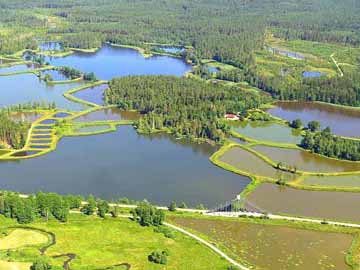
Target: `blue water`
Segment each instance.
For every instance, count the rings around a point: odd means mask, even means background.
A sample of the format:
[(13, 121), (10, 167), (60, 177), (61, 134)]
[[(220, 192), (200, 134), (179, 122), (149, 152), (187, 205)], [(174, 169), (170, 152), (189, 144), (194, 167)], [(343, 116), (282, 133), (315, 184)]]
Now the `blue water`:
[(304, 71), (302, 74), (304, 78), (316, 78), (321, 76), (326, 74), (323, 73), (318, 71), (317, 71)]
[(178, 47), (164, 46), (162, 47), (163, 46), (159, 47), (161, 50), (167, 53), (171, 53), (175, 54), (180, 53), (184, 51), (184, 48)]
[(37, 101), (37, 102), (44, 101), (48, 103), (55, 102), (57, 107), (63, 109), (76, 110), (80, 110), (84, 109), (84, 106), (80, 104), (72, 102), (63, 97), (63, 93), (72, 88), (79, 87), (81, 83), (64, 84), (54, 85), (48, 85), (33, 74), (19, 74), (21, 75), (5, 76), (0, 76), (0, 84), (1, 88), (0, 95), (0, 108), (18, 104), (22, 104)]
[(152, 202), (167, 206), (173, 200), (179, 202), (184, 201), (190, 206), (195, 206), (201, 202), (210, 207), (223, 203), (233, 198), (243, 190), (250, 181), (249, 178), (234, 174), (215, 166), (209, 161), (209, 157), (218, 148), (205, 144), (192, 143), (184, 140), (176, 140), (173, 136), (166, 134), (156, 134), (149, 136), (138, 135), (131, 126), (120, 126), (117, 131), (103, 135), (79, 137), (65, 137), (59, 143), (56, 151), (37, 158), (15, 162), (0, 162), (0, 170), (2, 175), (6, 175), (1, 182), (0, 189), (13, 190), (26, 193), (41, 191), (53, 191), (65, 194), (71, 193), (87, 195), (91, 193), (97, 196), (108, 199), (116, 199), (124, 196), (140, 200), (146, 198)]
[(58, 81), (71, 80), (64, 75), (64, 74), (57, 70), (46, 70), (41, 72), (41, 76), (46, 76), (44, 75), (49, 74), (52, 78), (54, 81)]
[(42, 51), (62, 51), (63, 49), (62, 45), (60, 43), (56, 42), (42, 42), (44, 43), (40, 43), (38, 46), (41, 52)]
[(215, 73), (219, 71), (219, 69), (215, 67), (208, 66), (207, 68), (210, 73)]
[(84, 72), (94, 72), (98, 79), (109, 80), (115, 77), (134, 75), (170, 75), (181, 76), (192, 68), (182, 60), (174, 57), (166, 56), (156, 56), (149, 58), (144, 58), (138, 51), (131, 49), (111, 46), (106, 44), (100, 50), (95, 53), (88, 53), (76, 52), (69, 56), (61, 58), (47, 57), (47, 61), (52, 65), (59, 66), (69, 66)]

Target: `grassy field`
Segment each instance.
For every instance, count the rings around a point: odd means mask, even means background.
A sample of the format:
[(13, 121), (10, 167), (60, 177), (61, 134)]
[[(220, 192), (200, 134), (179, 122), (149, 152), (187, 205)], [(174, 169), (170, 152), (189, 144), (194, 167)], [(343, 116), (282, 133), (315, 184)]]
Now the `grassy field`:
[[(161, 233), (156, 233), (153, 228), (144, 227), (126, 218), (111, 219), (113, 218), (102, 219), (95, 217), (89, 217), (75, 214), (71, 216), (68, 223), (62, 224), (56, 221), (31, 223), (32, 228), (41, 229), (54, 234), (57, 242), (46, 250), (45, 256), (50, 259), (53, 269), (62, 269), (62, 265), (67, 258), (64, 254), (75, 254), (75, 259), (70, 262), (71, 269), (82, 270), (97, 270), (121, 264), (130, 264), (132, 269), (139, 269), (158, 270), (162, 269), (173, 270), (202, 269), (213, 269), (226, 270), (229, 265), (214, 253), (194, 240), (179, 233), (175, 233), (174, 239), (167, 238)], [(27, 269), (28, 264), (18, 264), (32, 262), (40, 253), (29, 247), (25, 249), (20, 248), (10, 254), (0, 253), (0, 266), (5, 264), (9, 261), (13, 262), (12, 267), (19, 265), (20, 269)], [(165, 267), (148, 261), (148, 256), (152, 251), (169, 251), (168, 263)], [(12, 237), (12, 245), (22, 246), (25, 242), (18, 238)], [(1, 222), (1, 231), (6, 231), (9, 221)], [(119, 266), (113, 269), (127, 269)], [(7, 220), (1, 217), (1, 221)], [(27, 231), (28, 234), (35, 231)], [(8, 238), (4, 237), (3, 242)], [(35, 243), (39, 244), (39, 240)]]

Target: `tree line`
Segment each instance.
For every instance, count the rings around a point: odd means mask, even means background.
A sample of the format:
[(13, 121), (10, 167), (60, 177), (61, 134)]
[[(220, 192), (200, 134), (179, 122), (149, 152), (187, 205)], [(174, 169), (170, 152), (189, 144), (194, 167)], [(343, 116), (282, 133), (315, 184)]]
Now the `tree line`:
[(137, 127), (140, 131), (150, 132), (156, 130), (169, 130), (177, 136), (180, 136), (199, 139), (208, 139), (214, 141), (221, 141), (229, 130), (229, 127), (223, 122), (225, 113), (244, 114), (249, 109), (258, 108), (261, 103), (265, 102), (267, 98), (254, 94), (244, 92), (235, 87), (228, 87), (192, 79), (179, 78), (171, 76), (131, 76), (129, 77), (117, 78), (110, 81), (109, 86), (104, 95), (106, 103), (115, 105), (124, 110), (136, 110), (145, 115), (139, 121)]
[(300, 146), (315, 153), (327, 156), (328, 157), (341, 159), (345, 160), (356, 161), (360, 161), (360, 141), (356, 140), (346, 139), (332, 134), (331, 130), (328, 127), (324, 129), (325, 130), (312, 132), (309, 128), (306, 132), (301, 142)]

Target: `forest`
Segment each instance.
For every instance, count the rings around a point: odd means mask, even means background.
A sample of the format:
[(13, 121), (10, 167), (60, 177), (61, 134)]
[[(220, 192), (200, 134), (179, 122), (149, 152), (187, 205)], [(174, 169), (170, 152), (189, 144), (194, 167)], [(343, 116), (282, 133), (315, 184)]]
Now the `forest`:
[(174, 135), (200, 139), (209, 139), (213, 141), (221, 141), (225, 136), (229, 128), (223, 121), (225, 113), (243, 114), (246, 110), (259, 107), (267, 98), (259, 95), (247, 93), (240, 90), (236, 87), (224, 87), (220, 85), (207, 83), (194, 79), (185, 79), (169, 76), (130, 76), (132, 77), (117, 78), (110, 81), (109, 88), (105, 93), (105, 100), (107, 104), (117, 105), (120, 108), (126, 110), (137, 110), (146, 115), (139, 121), (138, 128), (141, 131), (150, 132), (156, 130), (160, 130), (169, 129)]
[(26, 139), (30, 125), (28, 122), (19, 121), (19, 122), (12, 120), (9, 115), (6, 111), (1, 111), (0, 114), (0, 148), (8, 148), (10, 147), (15, 149), (19, 149), (23, 147), (26, 141)]
[(300, 145), (305, 149), (312, 151), (312, 152), (334, 158), (353, 161), (360, 161), (360, 141), (356, 140), (347, 139), (336, 136), (334, 136), (329, 128), (325, 128), (323, 131), (313, 132), (307, 131), (302, 140)]

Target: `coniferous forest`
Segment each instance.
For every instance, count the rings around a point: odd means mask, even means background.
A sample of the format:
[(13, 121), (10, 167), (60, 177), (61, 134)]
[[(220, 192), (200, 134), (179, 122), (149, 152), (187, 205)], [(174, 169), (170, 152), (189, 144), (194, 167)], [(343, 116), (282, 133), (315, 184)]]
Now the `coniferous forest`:
[(220, 85), (205, 83), (201, 81), (193, 79), (184, 79), (168, 76), (132, 76), (112, 80), (109, 85), (109, 89), (105, 92), (105, 99), (108, 104), (115, 104), (120, 108), (124, 110), (137, 110), (146, 115), (139, 122), (138, 128), (143, 131), (148, 131), (156, 129), (161, 130), (167, 127), (173, 133), (179, 136), (195, 138), (209, 139), (215, 141), (222, 140), (229, 129), (222, 119), (226, 113), (240, 114), (244, 114), (248, 108), (256, 108), (268, 98), (266, 97), (248, 93), (241, 91), (236, 87), (224, 87)]

